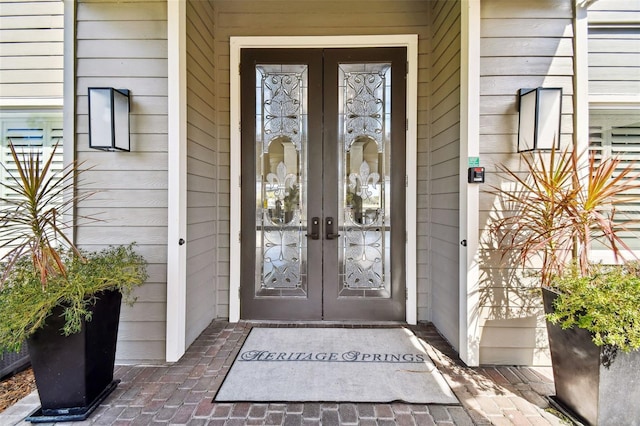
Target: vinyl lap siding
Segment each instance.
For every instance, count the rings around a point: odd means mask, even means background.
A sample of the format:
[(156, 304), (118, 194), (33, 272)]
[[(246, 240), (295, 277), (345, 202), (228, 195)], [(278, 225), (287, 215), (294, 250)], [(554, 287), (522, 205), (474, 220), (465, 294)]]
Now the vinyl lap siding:
[[(420, 155), (424, 164), (428, 152), (428, 111), (429, 17), (429, 2), (418, 0), (301, 1), (291, 0), (266, 1), (262, 0), (215, 0), (215, 45), (216, 83), (218, 146), (217, 188), (218, 192), (218, 294), (218, 316), (228, 316), (229, 284), (229, 142), (230, 138), (229, 127), (230, 102), (229, 93), (229, 36), (276, 36), (408, 34), (418, 34), (419, 42), (418, 134)], [(427, 319), (428, 299), (427, 266), (427, 227), (424, 219), (420, 225), (418, 240), (419, 254), (419, 316), (421, 320)], [(428, 189), (426, 167), (422, 167), (420, 189), (424, 195)], [(420, 215), (427, 215), (426, 210), (422, 207)]]
[(461, 7), (458, 1), (431, 2), (433, 20), (432, 29), (432, 60), (429, 112), (425, 118), (427, 138), (420, 139), (419, 170), (420, 183), (419, 190), (419, 229), (423, 229), (419, 237), (426, 240), (428, 252), (423, 245), (419, 246), (418, 260), (428, 258), (427, 265), (419, 265), (418, 277), (430, 277), (425, 286), (424, 280), (419, 280), (419, 293), (431, 289), (431, 320), (445, 338), (455, 346), (458, 342), (459, 323), (458, 319), (459, 307), (458, 294), (459, 228), (460, 94), (460, 31)]
[(589, 94), (594, 95), (640, 95), (640, 5), (637, 1), (605, 0), (600, 0), (592, 5), (588, 10), (589, 32), (588, 48), (589, 52)]
[[(137, 242), (139, 252), (144, 255), (149, 263), (149, 278), (147, 283), (136, 291), (138, 301), (133, 307), (122, 305), (117, 361), (121, 363), (152, 362), (163, 362), (165, 358), (167, 239), (167, 9), (166, 1), (131, 2), (121, 1), (80, 1), (77, 6), (77, 118), (76, 137), (77, 158), (93, 168), (85, 174), (79, 189), (95, 190), (100, 192), (78, 206), (78, 216), (86, 215), (98, 217), (103, 222), (81, 224), (77, 230), (77, 241), (81, 247), (92, 250), (115, 244), (126, 244), (132, 241)], [(90, 150), (88, 144), (87, 88), (93, 86), (124, 88), (131, 90), (131, 153), (114, 153)]]
[(200, 1), (188, 1), (187, 6), (187, 181), (187, 255), (186, 343), (188, 347), (202, 331), (217, 315), (216, 302), (217, 267), (216, 262), (217, 250), (217, 189), (216, 185), (217, 163), (217, 144), (215, 120), (216, 113), (215, 96), (214, 36), (213, 38), (214, 18), (212, 3)]
[(588, 12), (588, 17), (589, 23), (598, 25), (605, 24), (611, 24), (629, 27), (637, 26), (640, 21), (640, 4), (634, 0), (598, 0), (589, 3)]
[[(480, 153), (482, 165), (487, 168), (487, 183), (481, 187), (480, 212), (480, 226), (484, 227), (500, 208), (499, 201), (486, 191), (493, 185), (500, 185), (495, 165), (501, 163), (515, 169), (521, 166), (520, 154), (516, 154), (518, 117), (517, 94), (519, 88), (563, 87), (562, 143), (566, 145), (572, 142), (573, 46), (572, 1), (540, 0), (521, 2), (497, 0), (482, 0), (481, 5), (481, 54)], [(485, 229), (481, 229), (481, 268), (480, 321), (481, 327), (480, 364), (548, 364), (548, 360), (545, 324), (541, 317), (541, 303), (537, 295), (530, 290), (531, 282), (523, 278), (515, 260), (509, 267), (503, 261), (495, 241), (490, 238)]]
[(2, 2), (0, 9), (0, 98), (62, 98), (63, 92), (62, 84), (63, 78), (63, 2), (55, 0), (47, 1), (15, 2)]

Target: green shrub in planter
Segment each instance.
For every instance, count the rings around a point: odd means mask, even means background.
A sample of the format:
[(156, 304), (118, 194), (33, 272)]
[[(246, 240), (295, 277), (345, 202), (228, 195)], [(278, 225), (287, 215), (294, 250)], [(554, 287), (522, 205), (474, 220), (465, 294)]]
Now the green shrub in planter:
[(147, 277), (145, 260), (134, 251), (134, 245), (114, 247), (98, 252), (82, 252), (64, 232), (73, 224), (62, 219), (73, 210), (77, 202), (92, 196), (91, 192), (78, 193), (77, 186), (79, 177), (84, 171), (79, 163), (73, 162), (59, 171), (53, 170), (53, 161), (58, 145), (55, 145), (49, 157), (44, 160), (40, 151), (29, 149), (22, 151), (10, 142), (9, 146), (15, 169), (9, 169), (3, 164), (8, 179), (0, 184), (4, 187), (5, 196), (0, 199), (0, 249), (4, 253), (0, 260), (0, 350), (17, 350), (25, 339), (41, 328), (55, 307), (63, 305), (65, 321), (62, 333), (66, 335), (79, 332), (83, 320), (91, 320), (89, 307), (95, 300), (96, 294), (106, 290), (119, 290), (130, 303), (130, 294), (133, 287), (143, 284)]
[(29, 421), (46, 422), (84, 420), (117, 385), (113, 375), (121, 297), (130, 302), (133, 288), (144, 283), (147, 277), (145, 260), (134, 251), (134, 245), (115, 246), (98, 252), (85, 252), (79, 249), (65, 231), (74, 224), (63, 219), (69, 218), (77, 202), (92, 194), (78, 192), (78, 176), (82, 171), (77, 163), (72, 163), (57, 173), (51, 167), (57, 145), (48, 159), (43, 160), (41, 152), (29, 150), (22, 152), (9, 144), (15, 169), (10, 170), (3, 164), (8, 180), (0, 183), (5, 189), (6, 196), (0, 199), (0, 249), (3, 253), (0, 263), (0, 349), (16, 350), (27, 339), (42, 408), (31, 416)]
[(555, 311), (547, 315), (547, 319), (554, 324), (558, 324), (564, 329), (575, 327), (583, 328), (591, 333), (593, 342), (598, 346), (605, 346), (615, 357), (615, 351), (620, 350), (626, 353), (640, 348), (640, 264), (632, 262), (617, 266), (591, 265), (588, 275), (582, 274), (577, 267), (570, 268), (561, 275), (554, 278), (551, 285), (560, 293), (555, 302)]
[(497, 167), (508, 178), (492, 191), (502, 205), (489, 227), (510, 268), (515, 258), (522, 268), (537, 268), (547, 319), (547, 327), (556, 394), (552, 400), (562, 408), (580, 417), (588, 424), (603, 424), (604, 419), (612, 424), (627, 424), (630, 418), (640, 418), (640, 407), (636, 404), (640, 397), (640, 351), (636, 350), (640, 345), (640, 304), (637, 267), (633, 263), (611, 268), (590, 263), (590, 251), (593, 245), (608, 249), (618, 264), (632, 251), (621, 236), (636, 220), (624, 216), (624, 207), (639, 201), (640, 177), (637, 164), (623, 164), (618, 156), (600, 158), (592, 151), (586, 158), (571, 150), (553, 151), (534, 154), (522, 154), (523, 170), (513, 170), (504, 166)]
[(145, 282), (147, 277), (145, 260), (133, 250), (136, 246), (132, 245), (111, 247), (98, 252), (68, 251), (61, 258), (66, 270), (66, 275), (48, 276), (46, 288), (42, 286), (38, 272), (31, 260), (25, 257), (18, 260), (5, 275), (5, 281), (0, 290), (0, 350), (14, 351), (19, 349), (22, 343), (43, 325), (55, 307), (62, 306), (66, 323), (60, 333), (67, 335), (79, 332), (83, 321), (91, 321), (91, 312), (89, 308), (95, 301), (96, 295), (106, 290), (119, 290), (127, 303), (133, 303), (132, 290)]

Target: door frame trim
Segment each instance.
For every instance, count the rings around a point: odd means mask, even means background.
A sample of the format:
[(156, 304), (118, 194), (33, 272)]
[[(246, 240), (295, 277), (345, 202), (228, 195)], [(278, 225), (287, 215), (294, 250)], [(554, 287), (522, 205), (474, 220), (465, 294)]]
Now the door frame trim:
[(169, 161), (167, 167), (168, 224), (167, 229), (167, 287), (166, 300), (172, 302), (166, 304), (166, 325), (165, 358), (167, 362), (177, 362), (186, 351), (186, 333), (187, 325), (186, 302), (187, 298), (186, 245), (179, 245), (178, 241), (182, 238), (186, 238), (187, 222), (187, 89), (186, 6), (185, 2), (168, 2), (167, 8), (168, 38), (168, 109), (167, 116), (168, 130), (167, 143), (168, 157), (177, 161)]
[(348, 36), (260, 37), (230, 37), (230, 229), (229, 314), (229, 322), (237, 322), (241, 319), (240, 300), (241, 244), (240, 239), (241, 223), (239, 214), (241, 207), (241, 145), (240, 122), (240, 51), (244, 48), (355, 48), (378, 47), (407, 47), (407, 89), (406, 106), (407, 118), (406, 141), (406, 236), (406, 323), (417, 324), (417, 288), (416, 283), (417, 247), (416, 243), (417, 225), (417, 106), (418, 34)]

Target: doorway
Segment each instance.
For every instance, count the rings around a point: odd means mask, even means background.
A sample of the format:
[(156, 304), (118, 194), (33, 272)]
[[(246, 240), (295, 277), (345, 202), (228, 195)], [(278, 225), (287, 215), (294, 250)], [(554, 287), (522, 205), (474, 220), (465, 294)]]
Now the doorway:
[(405, 241), (406, 237), (405, 190), (406, 63), (406, 47), (387, 48), (329, 49), (242, 49), (241, 54), (241, 156), (242, 160), (241, 262), (240, 285), (242, 318), (273, 320), (337, 320), (396, 321), (405, 319)]

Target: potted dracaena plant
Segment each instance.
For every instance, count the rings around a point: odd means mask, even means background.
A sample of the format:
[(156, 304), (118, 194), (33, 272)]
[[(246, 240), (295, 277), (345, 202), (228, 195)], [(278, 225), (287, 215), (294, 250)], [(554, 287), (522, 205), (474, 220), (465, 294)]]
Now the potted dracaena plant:
[[(587, 424), (628, 424), (629, 419), (640, 418), (640, 332), (640, 269), (627, 253), (632, 252), (620, 234), (628, 231), (633, 221), (620, 214), (621, 206), (639, 202), (640, 179), (634, 164), (623, 164), (619, 157), (597, 158), (594, 152), (580, 155), (570, 150), (541, 153), (521, 157), (525, 166), (523, 171), (514, 171), (499, 165), (499, 171), (507, 177), (502, 187), (494, 187), (492, 193), (500, 197), (507, 211), (490, 226), (503, 255), (515, 255), (521, 266), (535, 269), (542, 288), (556, 392), (553, 402)], [(613, 254), (615, 266), (591, 262), (588, 254), (594, 245)]]
[(79, 199), (89, 195), (73, 196), (76, 179), (82, 171), (76, 162), (57, 172), (52, 171), (56, 144), (49, 158), (44, 160), (41, 153), (9, 144), (13, 167), (3, 166), (8, 177), (2, 184), (5, 194), (0, 200), (0, 292), (0, 350), (16, 351), (26, 339), (42, 407), (29, 418), (33, 422), (49, 422), (87, 419), (91, 412), (118, 384), (112, 379), (121, 299), (132, 302), (131, 291), (146, 281), (146, 264), (133, 245), (111, 247), (98, 252), (86, 252), (77, 248), (65, 233), (65, 224), (62, 219)]

